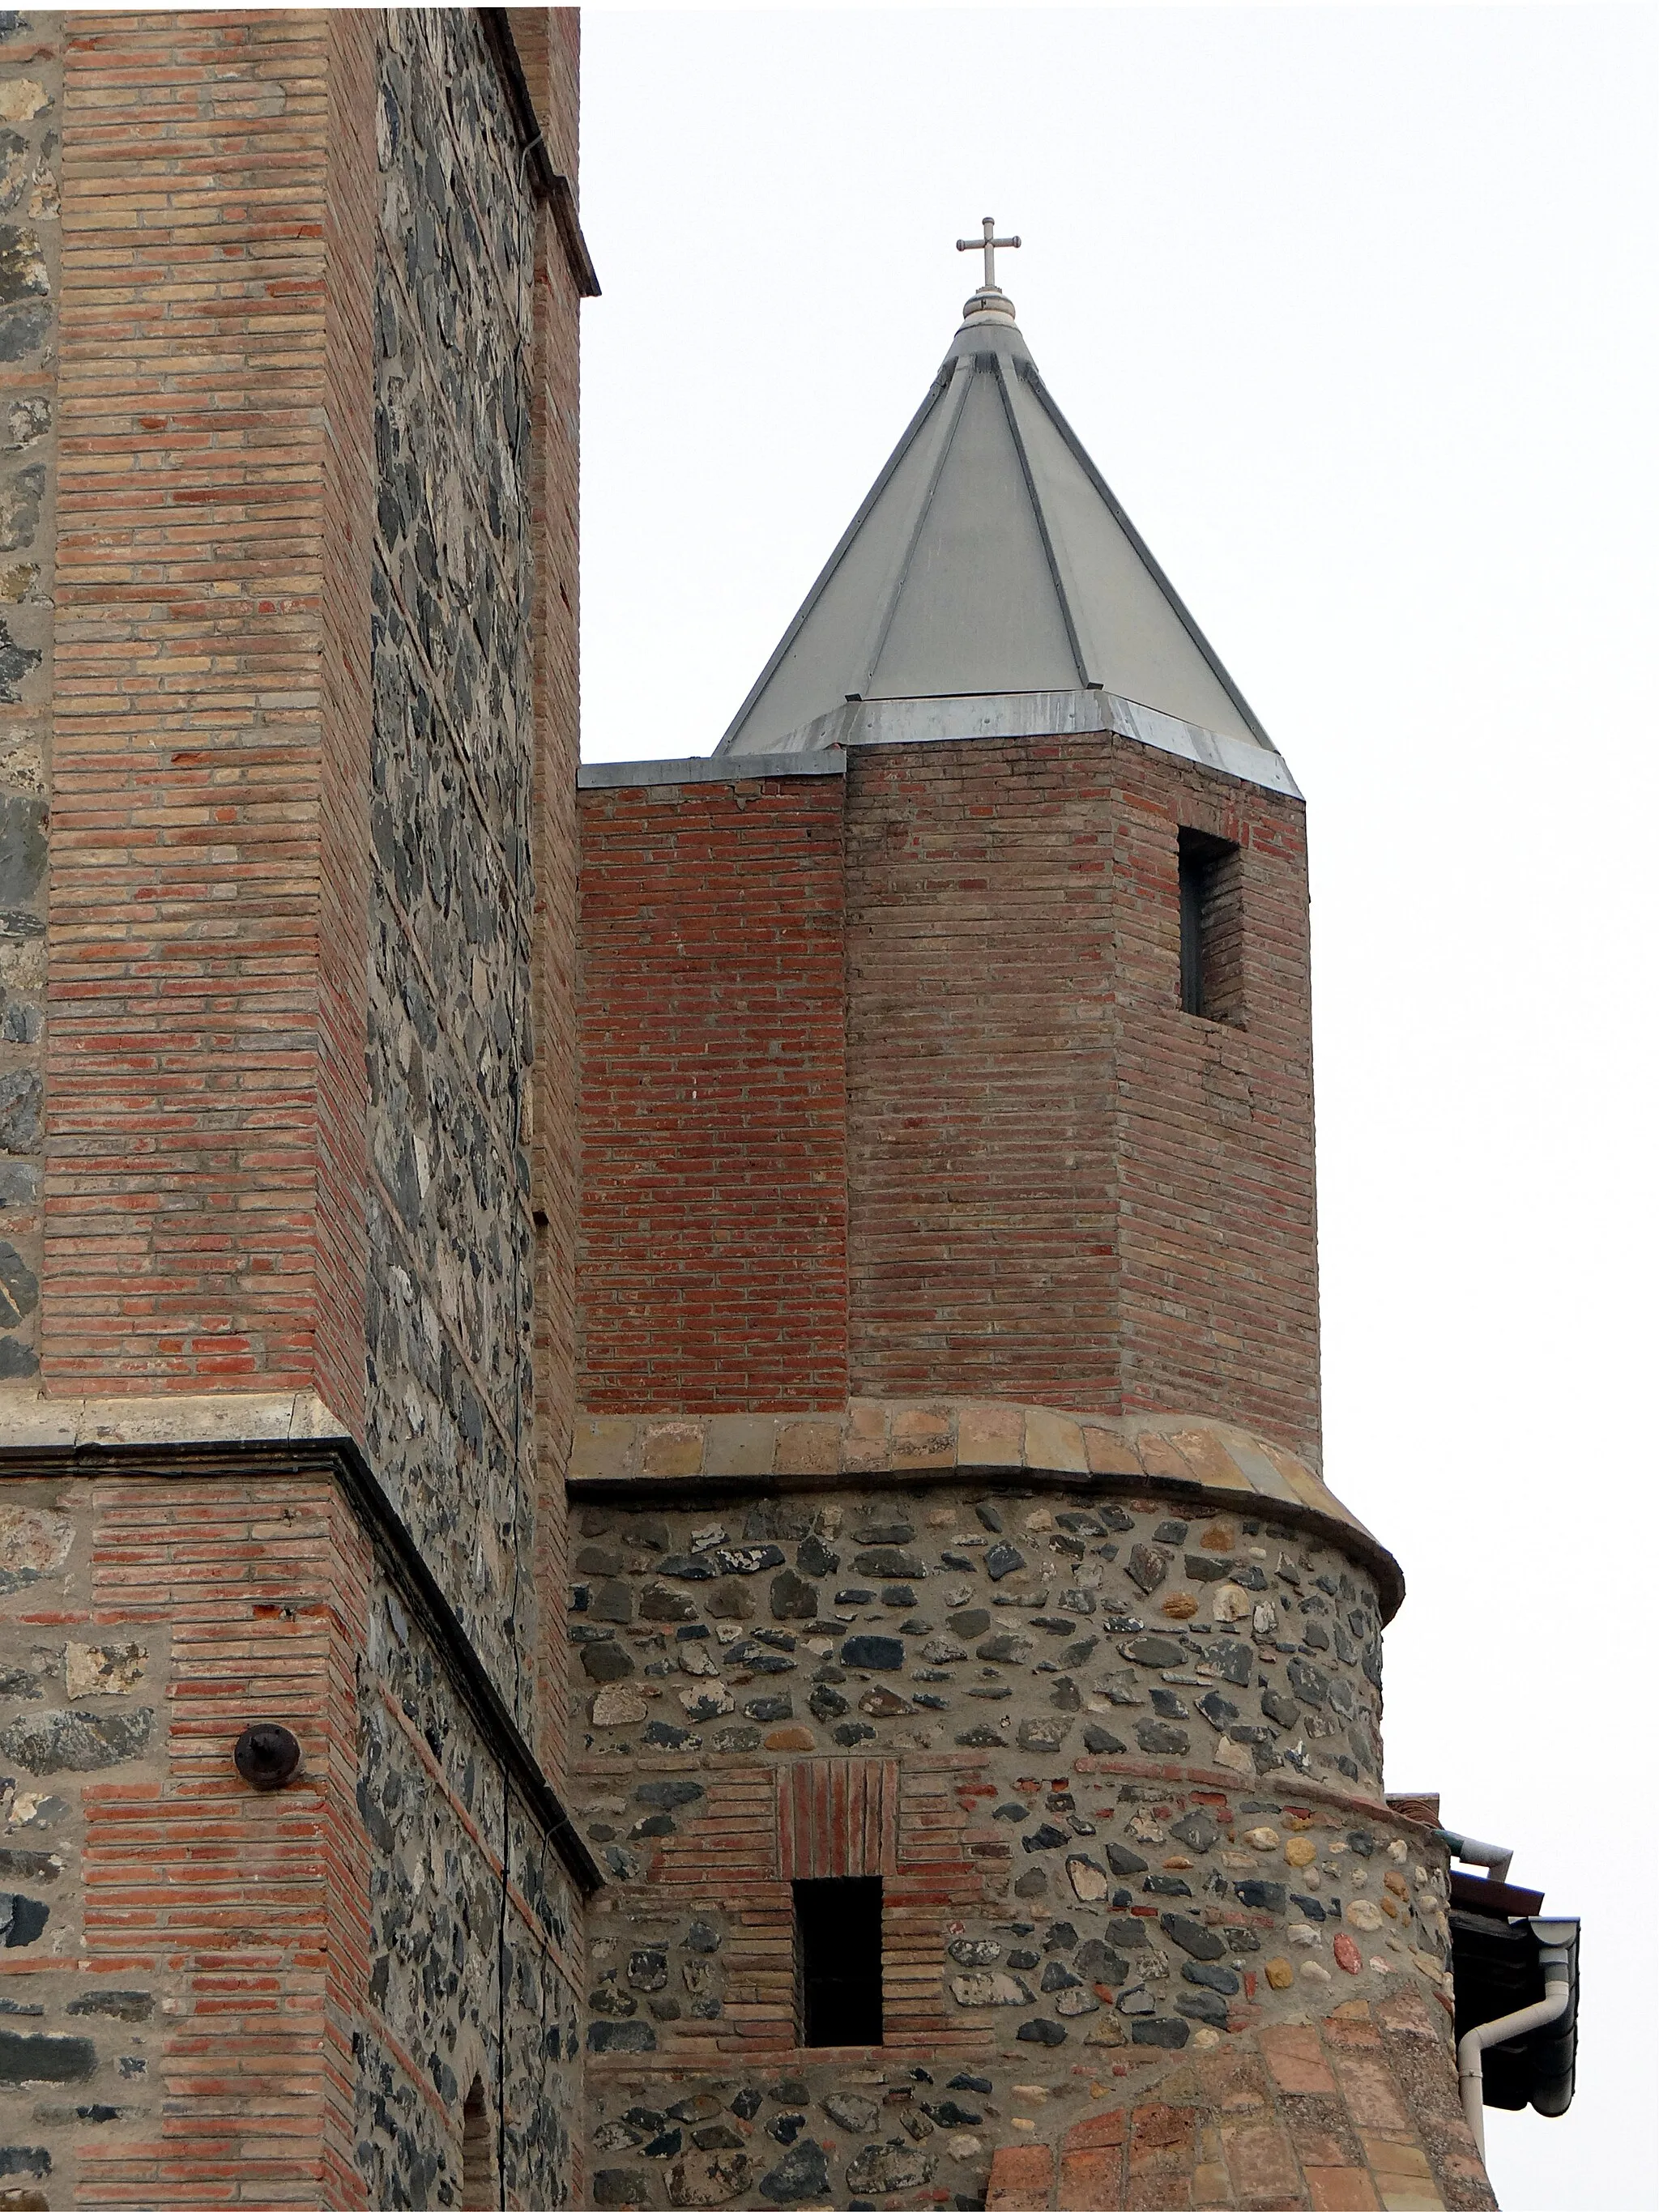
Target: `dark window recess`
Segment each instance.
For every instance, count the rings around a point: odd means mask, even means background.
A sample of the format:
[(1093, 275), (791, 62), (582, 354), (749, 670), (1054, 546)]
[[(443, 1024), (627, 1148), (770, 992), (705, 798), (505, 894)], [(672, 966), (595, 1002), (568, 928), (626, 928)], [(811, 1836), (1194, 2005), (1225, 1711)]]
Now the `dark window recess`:
[(793, 1882), (798, 1978), (803, 2045), (809, 2046), (878, 2045), (883, 2041), (882, 1963), (882, 1884), (880, 1877), (799, 1880)]
[(1227, 841), (1183, 827), (1178, 833), (1181, 945), (1181, 1004), (1184, 1012), (1218, 1022), (1234, 1018), (1243, 1009), (1243, 910), (1241, 848)]
[(476, 2077), (464, 2103), (462, 2119), (462, 2212), (493, 2212), (498, 2199), (494, 2137), (487, 2098), (481, 2078)]

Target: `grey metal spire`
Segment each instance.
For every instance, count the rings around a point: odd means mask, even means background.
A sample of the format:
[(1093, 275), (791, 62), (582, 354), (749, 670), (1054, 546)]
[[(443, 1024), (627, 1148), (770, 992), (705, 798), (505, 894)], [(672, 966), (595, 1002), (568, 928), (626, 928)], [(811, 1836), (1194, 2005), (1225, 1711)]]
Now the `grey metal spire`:
[[(994, 251), (1019, 246), (985, 219), (982, 240), (957, 240), (959, 250), (984, 252), (987, 279), (965, 304), (963, 322), (930, 392), (720, 744), (719, 753), (775, 754), (876, 737), (969, 735), (1019, 729), (1122, 726), (1138, 708), (1188, 728), (1190, 738), (1149, 738), (1280, 788), (1294, 789), (1282, 760), (1048, 392), (994, 275)], [(917, 702), (915, 713), (876, 712), (878, 702)]]

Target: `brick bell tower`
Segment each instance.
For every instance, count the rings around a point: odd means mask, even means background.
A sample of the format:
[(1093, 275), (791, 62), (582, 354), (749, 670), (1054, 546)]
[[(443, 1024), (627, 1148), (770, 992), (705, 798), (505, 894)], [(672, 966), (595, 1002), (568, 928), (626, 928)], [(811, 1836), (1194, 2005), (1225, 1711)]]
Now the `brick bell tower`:
[(608, 1884), (590, 1912), (587, 2104), (596, 2205), (981, 2206), (1010, 2212), (1226, 2205), (1474, 2212), (1493, 2203), (1456, 2094), (1444, 1838), (1382, 1787), (1381, 1632), (1403, 1595), (1396, 1563), (1323, 1483), (1321, 1464), (1305, 813), (1292, 776), (1054, 404), (994, 275), (988, 268), (924, 403), (714, 755), (582, 770), (583, 1200), (573, 1513), (573, 1790)]

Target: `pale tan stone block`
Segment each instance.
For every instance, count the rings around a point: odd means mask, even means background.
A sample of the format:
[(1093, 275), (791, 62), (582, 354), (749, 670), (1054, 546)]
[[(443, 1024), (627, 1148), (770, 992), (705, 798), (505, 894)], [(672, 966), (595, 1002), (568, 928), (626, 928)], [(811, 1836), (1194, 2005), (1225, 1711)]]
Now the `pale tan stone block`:
[(776, 1473), (794, 1474), (830, 1474), (837, 1471), (841, 1462), (842, 1431), (839, 1420), (790, 1421), (780, 1425), (775, 1462)]
[(1024, 1421), (1024, 1411), (1017, 1406), (989, 1401), (969, 1401), (958, 1407), (957, 1455), (958, 1466), (1018, 1467), (1020, 1463)]
[(1131, 1443), (1120, 1431), (1096, 1426), (1085, 1426), (1084, 1434), (1088, 1470), (1097, 1474), (1134, 1476), (1142, 1473), (1140, 1463)]
[(1152, 1431), (1147, 1431), (1136, 1436), (1134, 1443), (1141, 1469), (1147, 1474), (1188, 1482), (1193, 1480), (1193, 1470), (1184, 1457), (1165, 1437)]
[(644, 1474), (654, 1476), (687, 1476), (702, 1472), (704, 1442), (703, 1426), (700, 1421), (684, 1420), (651, 1424), (645, 1429), (641, 1466)]
[(622, 1477), (630, 1473), (635, 1425), (629, 1419), (579, 1417), (574, 1425), (570, 1472), (572, 1479)]
[(951, 1436), (949, 1413), (939, 1407), (912, 1407), (896, 1412), (891, 1421), (890, 1452), (893, 1462), (909, 1467), (948, 1467), (955, 1464), (955, 1452)]
[(775, 1454), (777, 1423), (771, 1416), (715, 1415), (707, 1419), (702, 1472), (713, 1475), (751, 1475), (770, 1474)]
[(1249, 1480), (1232, 1457), (1223, 1440), (1212, 1431), (1193, 1428), (1173, 1432), (1168, 1439), (1188, 1462), (1193, 1474), (1208, 1486), (1239, 1490), (1249, 1488)]
[(1048, 1409), (1034, 1408), (1028, 1411), (1025, 1422), (1024, 1449), (1026, 1467), (1048, 1468), (1066, 1472), (1087, 1472), (1088, 1463), (1081, 1427), (1075, 1419)]

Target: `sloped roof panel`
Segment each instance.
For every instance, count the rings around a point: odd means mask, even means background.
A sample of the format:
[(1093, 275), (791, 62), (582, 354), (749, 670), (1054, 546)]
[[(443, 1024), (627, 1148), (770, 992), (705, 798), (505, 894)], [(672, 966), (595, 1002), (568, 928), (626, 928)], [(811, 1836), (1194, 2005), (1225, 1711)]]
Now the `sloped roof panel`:
[(1247, 747), (1274, 748), (1042, 385), (1005, 299), (980, 296), (988, 310), (965, 321), (930, 392), (717, 750), (757, 755), (830, 741), (811, 726), (851, 701), (962, 700), (968, 735), (973, 698), (1099, 690)]
[(965, 371), (966, 389), (949, 453), (917, 539), (868, 696), (895, 698), (1059, 688), (1079, 682), (1037, 521), (1011, 433), (1000, 376), (989, 366)]

